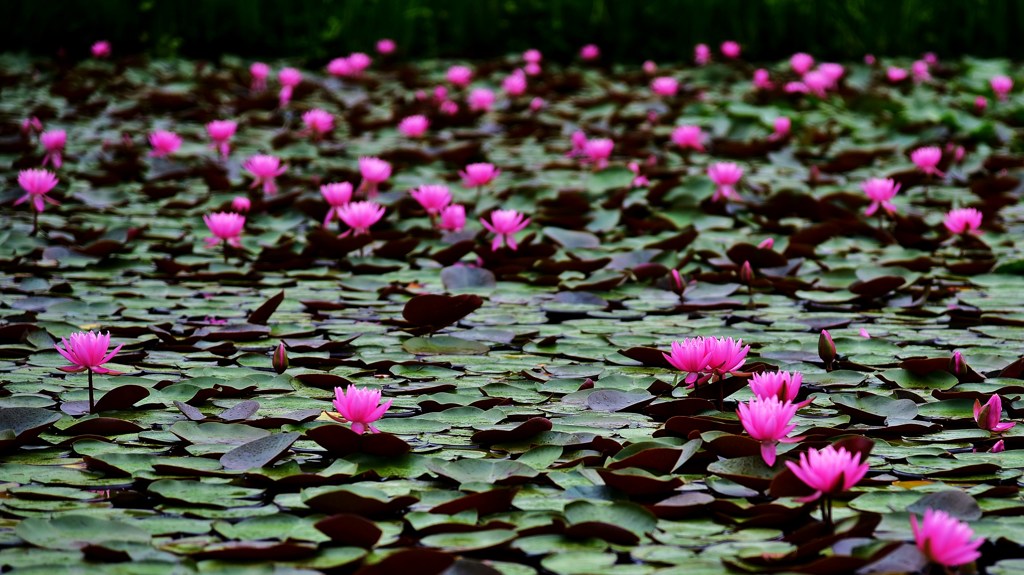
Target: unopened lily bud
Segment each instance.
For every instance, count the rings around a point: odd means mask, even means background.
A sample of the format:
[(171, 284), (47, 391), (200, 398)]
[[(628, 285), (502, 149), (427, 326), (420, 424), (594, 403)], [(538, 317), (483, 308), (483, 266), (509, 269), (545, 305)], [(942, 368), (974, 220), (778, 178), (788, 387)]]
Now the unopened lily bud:
[(827, 330), (822, 330), (818, 342), (818, 354), (825, 364), (826, 370), (831, 370), (832, 365), (837, 355), (837, 351), (834, 342), (832, 338)]
[(749, 261), (745, 261), (739, 271), (740, 278), (743, 283), (750, 285), (753, 281), (753, 271)]
[(280, 343), (273, 355), (272, 364), (275, 371), (279, 374), (283, 374), (289, 366), (289, 363), (286, 350), (284, 344)]
[(961, 352), (955, 351), (950, 359), (949, 364), (947, 369), (954, 374), (957, 375), (964, 373), (966, 365)]
[(774, 244), (774, 239), (769, 237), (760, 242), (757, 247), (763, 249), (772, 249)]

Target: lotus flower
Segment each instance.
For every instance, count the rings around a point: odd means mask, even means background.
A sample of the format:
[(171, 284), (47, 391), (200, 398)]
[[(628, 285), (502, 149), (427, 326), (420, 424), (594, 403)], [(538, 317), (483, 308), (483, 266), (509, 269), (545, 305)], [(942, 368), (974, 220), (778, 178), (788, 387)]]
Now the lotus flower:
[(236, 196), (232, 201), (232, 209), (238, 212), (248, 212), (251, 208), (251, 202), (249, 198), (244, 196)]
[(465, 228), (466, 218), (465, 207), (459, 204), (451, 204), (444, 208), (441, 213), (438, 225), (439, 228), (446, 231), (457, 232)]
[(865, 212), (865, 216), (872, 216), (881, 208), (888, 214), (893, 214), (896, 210), (895, 206), (891, 201), (899, 190), (901, 186), (893, 180), (888, 178), (870, 178), (861, 184), (862, 189), (872, 202)]
[(178, 150), (182, 143), (182, 138), (172, 131), (159, 130), (149, 134), (149, 141), (152, 148), (149, 156), (156, 157), (163, 157), (171, 154)]
[(359, 158), (358, 162), (362, 180), (359, 187), (359, 191), (365, 191), (368, 198), (374, 198), (378, 192), (378, 185), (386, 181), (391, 175), (392, 169), (390, 163), (375, 157), (369, 157), (365, 156)]
[(45, 150), (42, 166), (45, 167), (48, 163), (52, 162), (54, 168), (59, 169), (62, 165), (62, 153), (65, 147), (67, 138), (65, 130), (58, 129), (44, 131), (40, 135), (40, 141)]
[(1000, 101), (1005, 101), (1013, 87), (1013, 83), (1012, 79), (1004, 75), (996, 75), (991, 78), (990, 83), (992, 90)]
[(862, 463), (860, 454), (847, 451), (844, 447), (836, 448), (830, 445), (819, 451), (813, 448), (800, 455), (798, 464), (791, 461), (786, 462), (787, 467), (803, 482), (815, 491), (812, 495), (798, 499), (805, 502), (817, 500), (823, 495), (835, 495), (849, 490), (861, 480), (871, 466), (866, 462)]
[(789, 136), (792, 124), (790, 118), (784, 116), (780, 116), (775, 119), (773, 123), (773, 133), (770, 137), (771, 140), (780, 140)]
[(255, 62), (250, 65), (250, 73), (252, 77), (251, 91), (258, 93), (264, 91), (267, 86), (266, 80), (270, 72), (270, 68), (267, 64), (260, 62)]
[(251, 188), (255, 188), (261, 185), (264, 193), (269, 196), (275, 195), (277, 191), (277, 187), (275, 178), (286, 171), (286, 166), (282, 166), (279, 158), (275, 156), (259, 154), (252, 156), (245, 162), (243, 166), (254, 178)]
[(802, 76), (809, 72), (814, 65), (814, 59), (810, 54), (800, 52), (793, 55), (789, 60), (790, 66), (795, 73)]
[(703, 141), (704, 139), (704, 134), (701, 127), (692, 125), (682, 125), (676, 127), (671, 134), (671, 139), (674, 144), (683, 149), (692, 149), (700, 152), (704, 151)]
[(216, 212), (202, 216), (204, 221), (213, 236), (205, 240), (208, 246), (213, 246), (223, 242), (235, 247), (240, 247), (240, 235), (246, 220), (245, 216), (236, 213), (224, 212)]
[(390, 399), (381, 403), (382, 395), (380, 389), (359, 388), (354, 385), (349, 385), (346, 390), (336, 386), (333, 405), (340, 418), (327, 414), (338, 422), (350, 422), (352, 431), (361, 435), (367, 430), (373, 433), (380, 433), (373, 423), (381, 419), (383, 415), (390, 407), (392, 403)]
[(746, 404), (740, 403), (737, 410), (737, 414), (742, 425), (746, 431), (752, 438), (761, 442), (761, 454), (765, 463), (770, 467), (775, 463), (778, 443), (793, 443), (800, 439), (786, 437), (795, 428), (795, 424), (790, 422), (799, 407), (788, 401), (782, 402), (777, 397), (773, 396), (766, 399), (759, 397), (751, 400)]
[(490, 184), (500, 174), (500, 170), (490, 163), (474, 163), (466, 166), (465, 169), (459, 172), (464, 184), (468, 187), (481, 187)]
[(357, 76), (361, 75), (372, 63), (372, 59), (368, 54), (360, 52), (355, 52), (350, 54), (347, 59), (352, 75)]
[(490, 215), (491, 221), (480, 218), (482, 225), (489, 231), (495, 234), (492, 244), (492, 251), (496, 251), (504, 244), (513, 250), (517, 249), (515, 234), (524, 229), (530, 224), (530, 219), (512, 208), (507, 210), (494, 210)]
[(524, 52), (522, 57), (523, 57), (524, 62), (528, 63), (539, 64), (542, 59), (542, 54), (539, 50), (535, 49), (529, 49)]
[(981, 212), (973, 208), (959, 208), (949, 211), (944, 219), (944, 225), (951, 233), (960, 235), (975, 234), (980, 227), (982, 222), (982, 216)]
[(762, 398), (776, 397), (781, 401), (795, 401), (800, 389), (803, 375), (799, 372), (778, 371), (780, 372), (761, 372), (753, 374), (749, 384), (755, 396)]
[(101, 40), (94, 43), (91, 47), (91, 52), (93, 57), (98, 59), (107, 58), (111, 55), (112, 50), (110, 42), (105, 40)]
[(940, 147), (934, 146), (929, 146), (916, 149), (911, 153), (911, 159), (914, 164), (927, 175), (934, 175), (940, 177), (944, 176), (942, 172), (936, 168), (941, 160), (942, 154)]
[(597, 60), (600, 56), (600, 50), (598, 46), (594, 44), (587, 44), (581, 48), (580, 52), (580, 56), (582, 60), (589, 61)]
[(694, 49), (694, 61), (699, 66), (703, 66), (709, 63), (711, 59), (711, 49), (705, 44), (701, 43), (696, 45)]
[[(674, 341), (671, 345), (671, 353), (663, 353), (664, 358), (672, 365), (679, 370), (688, 373), (684, 381), (691, 387), (695, 384), (700, 376), (707, 368), (710, 351), (703, 337), (687, 338), (681, 341)], [(678, 292), (683, 286), (677, 271), (674, 277)]]
[(373, 202), (366, 201), (350, 202), (336, 209), (338, 217), (347, 225), (352, 229), (342, 235), (343, 237), (349, 234), (360, 235), (369, 233), (369, 228), (383, 217), (385, 212), (385, 208)]
[(886, 71), (886, 76), (889, 82), (896, 84), (902, 82), (907, 79), (908, 73), (905, 69), (897, 67), (890, 66)]
[(732, 199), (739, 199), (734, 186), (739, 182), (743, 175), (743, 169), (737, 164), (730, 162), (717, 162), (710, 165), (707, 170), (708, 176), (716, 186), (716, 190), (712, 197), (712, 201)]
[(525, 93), (527, 88), (527, 83), (526, 74), (520, 69), (516, 69), (515, 71), (504, 78), (502, 82), (502, 88), (507, 95), (512, 97), (521, 95)]
[(108, 352), (110, 341), (110, 334), (96, 333), (91, 331), (73, 333), (66, 339), (62, 337), (63, 349), (58, 345), (54, 346), (57, 352), (69, 361), (71, 365), (57, 368), (66, 372), (75, 372), (88, 371), (89, 410), (93, 411), (95, 406), (94, 397), (93, 373), (113, 375), (119, 375), (120, 372), (107, 369), (101, 366), (112, 360), (122, 348), (123, 344), (119, 345), (112, 351)]
[(439, 215), (445, 207), (451, 203), (452, 197), (447, 186), (441, 185), (423, 185), (418, 188), (411, 191), (412, 196), (424, 209), (433, 218)]
[(396, 43), (391, 39), (385, 38), (379, 40), (376, 44), (376, 49), (378, 53), (382, 55), (386, 55), (390, 54), (394, 52), (396, 48)]
[(651, 89), (656, 95), (663, 96), (675, 96), (678, 90), (678, 82), (675, 78), (666, 76), (654, 78), (651, 82)]
[(761, 68), (754, 71), (752, 82), (755, 88), (761, 90), (771, 90), (773, 87), (768, 70)]
[(737, 370), (743, 366), (750, 346), (744, 346), (742, 340), (735, 340), (730, 337), (726, 338), (713, 337), (704, 339), (709, 353), (707, 369), (719, 375), (727, 374)]
[(222, 157), (225, 159), (230, 155), (230, 142), (236, 132), (237, 126), (236, 122), (228, 120), (215, 120), (206, 124), (206, 131), (212, 142), (211, 146), (218, 150)]
[(495, 95), (490, 89), (484, 88), (477, 88), (472, 90), (467, 98), (467, 102), (470, 110), (485, 112), (490, 110), (494, 103), (495, 99)]
[(974, 535), (973, 530), (967, 524), (956, 519), (943, 511), (927, 508), (924, 513), (923, 520), (919, 523), (916, 515), (911, 514), (910, 520), (916, 546), (929, 562), (946, 567), (954, 567), (974, 562), (981, 556), (978, 549), (984, 541), (983, 537), (971, 540)]
[(741, 47), (737, 42), (729, 40), (724, 42), (720, 46), (720, 51), (726, 58), (735, 59), (739, 57), (741, 52)]
[(614, 145), (614, 141), (609, 138), (595, 138), (587, 141), (584, 147), (583, 152), (591, 162), (593, 162), (596, 170), (604, 169), (608, 163), (608, 159), (611, 155)]
[(831, 87), (832, 83), (827, 75), (818, 70), (813, 70), (804, 75), (803, 79), (803, 83), (807, 88), (809, 92), (820, 98), (825, 98), (827, 90)]
[(448, 81), (455, 86), (463, 87), (468, 86), (472, 79), (473, 73), (472, 69), (466, 66), (456, 65), (449, 68), (446, 75)]
[(306, 112), (302, 116), (302, 120), (305, 126), (304, 132), (310, 135), (315, 140), (319, 140), (334, 129), (334, 117), (328, 112), (317, 107)]
[(930, 70), (928, 63), (922, 60), (917, 60), (911, 66), (911, 73), (915, 82), (918, 83), (922, 83), (931, 80)]
[(350, 202), (353, 194), (353, 189), (351, 184), (347, 182), (329, 183), (320, 187), (321, 194), (330, 206), (323, 222), (323, 226), (327, 227), (332, 219), (336, 217), (341, 221), (339, 209)]
[(976, 422), (981, 429), (989, 431), (993, 433), (1001, 433), (1014, 427), (1016, 422), (1000, 422), (1002, 411), (1002, 401), (1000, 395), (996, 394), (991, 396), (984, 406), (976, 399), (973, 409), (973, 415)]
[(429, 121), (425, 115), (413, 115), (402, 119), (398, 126), (398, 131), (406, 137), (415, 138), (421, 137), (427, 130), (429, 126)]
[(59, 205), (57, 201), (45, 195), (56, 186), (59, 180), (54, 173), (44, 169), (30, 169), (20, 171), (18, 177), (19, 186), (27, 193), (14, 202), (16, 206), (29, 201), (37, 213), (44, 210), (45, 202), (54, 205)]

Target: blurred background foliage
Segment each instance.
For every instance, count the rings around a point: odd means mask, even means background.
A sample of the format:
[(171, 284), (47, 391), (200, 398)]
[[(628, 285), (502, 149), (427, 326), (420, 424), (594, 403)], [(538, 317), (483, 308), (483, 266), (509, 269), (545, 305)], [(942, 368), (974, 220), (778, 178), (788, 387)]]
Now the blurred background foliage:
[(537, 47), (550, 59), (568, 60), (582, 44), (596, 42), (607, 57), (617, 60), (689, 60), (698, 41), (715, 45), (728, 38), (742, 43), (747, 59), (777, 59), (801, 50), (828, 59), (858, 59), (866, 54), (917, 56), (928, 50), (942, 55), (1021, 57), (1024, 47), (1019, 32), (1024, 30), (1024, 1), (1018, 0), (64, 0), (2, 0), (9, 24), (0, 39), (0, 50), (52, 55), (62, 48), (69, 57), (85, 56), (93, 40), (110, 39), (118, 55), (143, 52), (158, 56), (213, 58), (225, 53), (251, 57), (302, 58), (312, 63), (354, 51), (372, 52), (377, 38), (395, 38), (404, 57), (486, 57)]

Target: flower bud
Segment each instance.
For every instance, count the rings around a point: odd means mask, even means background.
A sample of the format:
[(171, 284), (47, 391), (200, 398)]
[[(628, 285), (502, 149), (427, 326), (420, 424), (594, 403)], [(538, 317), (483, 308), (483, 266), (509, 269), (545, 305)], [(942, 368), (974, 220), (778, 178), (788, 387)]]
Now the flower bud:
[(823, 329), (819, 337), (818, 346), (818, 354), (825, 364), (826, 370), (830, 371), (833, 363), (838, 354), (833, 340), (828, 331)]
[(289, 366), (289, 363), (286, 350), (284, 344), (280, 343), (278, 347), (274, 352), (272, 362), (274, 370), (279, 374), (283, 374)]
[(745, 261), (739, 271), (739, 275), (742, 282), (748, 285), (752, 284), (753, 280), (753, 271), (751, 265), (749, 261)]
[(949, 361), (949, 364), (947, 370), (954, 374), (959, 376), (965, 372), (966, 365), (961, 352), (955, 351)]

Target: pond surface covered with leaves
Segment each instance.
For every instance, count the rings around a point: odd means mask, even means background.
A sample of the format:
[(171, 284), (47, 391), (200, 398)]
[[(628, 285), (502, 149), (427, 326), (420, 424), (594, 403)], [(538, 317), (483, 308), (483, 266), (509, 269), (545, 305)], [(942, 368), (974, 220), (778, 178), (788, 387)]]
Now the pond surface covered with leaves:
[[(494, 87), (498, 99), (489, 111), (468, 109), (468, 89), (446, 84), (447, 62), (377, 63), (357, 78), (306, 70), (284, 110), (272, 75), (268, 91), (252, 94), (247, 61), (86, 62), (68, 68), (4, 55), (0, 66), (4, 225), (0, 232), (0, 566), (15, 573), (275, 573), (560, 574), (916, 572), (926, 567), (911, 534), (910, 515), (943, 508), (985, 538), (978, 567), (991, 573), (1024, 572), (1024, 425), (997, 434), (979, 428), (971, 408), (998, 393), (1008, 422), (1024, 413), (1024, 336), (1020, 125), (1024, 124), (1024, 98), (992, 99), (988, 79), (1011, 68), (1008, 62), (965, 60), (934, 63), (926, 82), (888, 81), (884, 68), (853, 63), (823, 97), (782, 90), (795, 76), (786, 61), (768, 66), (774, 87), (755, 90), (748, 65), (737, 63), (659, 69), (680, 82), (674, 97), (653, 94), (650, 75), (632, 67), (543, 66), (520, 97), (498, 92), (520, 58), (476, 63), (472, 87)], [(803, 373), (794, 427), (771, 468), (737, 417), (737, 405), (754, 399), (747, 377), (775, 369)], [(871, 468), (855, 486), (835, 496), (832, 527), (785, 462), (835, 442), (862, 456)], [(393, 168), (375, 200), (387, 211), (366, 233), (344, 235), (319, 189), (329, 181), (359, 185), (361, 156), (379, 157)], [(735, 338), (750, 346), (742, 368), (688, 385), (664, 357), (672, 342), (697, 337)], [(31, 203), (19, 205), (18, 170), (40, 167), (44, 153), (25, 117), (67, 132), (63, 161), (34, 236)], [(55, 341), (86, 330), (102, 330), (123, 347), (108, 366), (122, 375), (95, 374), (96, 406), (89, 414), (86, 373), (64, 373)], [(379, 388), (392, 405), (373, 433), (357, 434), (331, 417), (335, 386)], [(425, 184), (444, 184), (468, 215), (464, 231), (439, 231), (409, 191)], [(204, 214), (231, 210), (239, 194), (252, 200), (238, 246), (207, 247)], [(497, 209), (515, 209), (531, 219), (513, 249), (497, 247), (478, 219)], [(242, 164), (254, 154), (273, 154), (285, 165), (273, 196), (256, 189)], [(900, 185), (891, 207), (867, 218), (862, 182), (880, 176)], [(953, 236), (942, 223), (950, 208), (977, 208), (984, 217), (978, 233)], [(743, 168), (741, 180), (718, 201), (706, 168), (724, 160)], [(239, 124), (226, 159), (210, 147), (205, 124), (229, 118)], [(479, 161), (495, 164), (501, 173), (481, 189), (466, 186), (458, 172)], [(151, 157), (147, 134), (174, 130), (185, 142), (168, 156)], [(314, 139), (300, 117), (314, 107), (333, 115), (333, 130)], [(935, 145), (942, 151), (936, 174), (924, 174), (909, 158), (913, 149)], [(682, 124), (702, 127), (701, 150), (680, 148), (671, 135)], [(614, 140), (606, 166), (572, 141)], [(395, 128), (412, 114), (429, 119), (425, 135), (408, 138)], [(271, 355), (283, 343), (289, 367), (277, 374)], [(780, 116), (792, 120), (788, 134), (773, 129)]]

